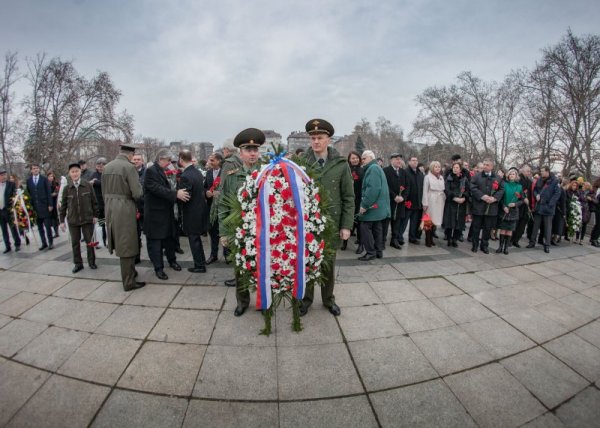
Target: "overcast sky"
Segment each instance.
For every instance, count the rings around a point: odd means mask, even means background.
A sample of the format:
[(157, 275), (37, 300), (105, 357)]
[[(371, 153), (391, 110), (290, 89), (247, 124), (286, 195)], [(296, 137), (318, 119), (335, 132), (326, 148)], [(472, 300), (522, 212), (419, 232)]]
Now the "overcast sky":
[(448, 84), (465, 69), (486, 80), (500, 80), (512, 69), (532, 66), (540, 57), (540, 49), (558, 42), (570, 26), (576, 35), (599, 33), (600, 0), (519, 0), (484, 1), (450, 0), (333, 0), (307, 1), (247, 0), (0, 0), (0, 45), (3, 51), (18, 51), (21, 59), (42, 52), (74, 61), (78, 71), (90, 78), (98, 70), (107, 71), (123, 94), (119, 108), (128, 110), (135, 117), (136, 133), (169, 140), (210, 141), (218, 145), (248, 126), (276, 130), (285, 138), (292, 130), (301, 130), (308, 119), (321, 116), (334, 124), (337, 136), (352, 132), (354, 124), (364, 116), (373, 122), (382, 115), (409, 132), (417, 112), (414, 97), (429, 86)]

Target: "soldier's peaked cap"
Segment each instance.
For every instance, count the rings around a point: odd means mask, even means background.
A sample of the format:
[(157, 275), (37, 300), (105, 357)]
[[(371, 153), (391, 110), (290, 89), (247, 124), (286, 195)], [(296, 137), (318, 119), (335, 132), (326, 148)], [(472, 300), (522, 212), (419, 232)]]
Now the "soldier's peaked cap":
[(315, 118), (317, 119), (312, 119), (307, 122), (305, 126), (306, 132), (311, 135), (320, 134), (325, 134), (331, 137), (334, 133), (334, 127), (327, 120), (321, 119)]
[(121, 144), (120, 148), (122, 151), (131, 152), (135, 152), (136, 148), (128, 144)]
[(246, 147), (260, 147), (265, 141), (265, 137), (264, 133), (260, 130), (256, 128), (247, 128), (236, 135), (233, 143), (235, 147), (241, 148)]

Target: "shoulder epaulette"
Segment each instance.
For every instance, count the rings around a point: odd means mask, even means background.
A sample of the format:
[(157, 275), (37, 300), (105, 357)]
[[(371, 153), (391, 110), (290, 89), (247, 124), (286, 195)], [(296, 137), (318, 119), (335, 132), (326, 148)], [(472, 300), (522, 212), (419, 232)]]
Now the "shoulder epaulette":
[(239, 170), (239, 169), (236, 168), (236, 169), (231, 170), (227, 172), (227, 175), (232, 175), (240, 171)]

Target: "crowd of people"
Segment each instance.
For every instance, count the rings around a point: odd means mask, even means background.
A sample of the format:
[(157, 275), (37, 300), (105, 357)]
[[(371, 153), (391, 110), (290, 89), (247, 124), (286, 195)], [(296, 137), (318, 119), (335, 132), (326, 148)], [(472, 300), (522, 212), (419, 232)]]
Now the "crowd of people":
[[(510, 247), (521, 248), (521, 240), (526, 234), (529, 249), (541, 244), (545, 252), (565, 239), (582, 245), (593, 214), (596, 221), (590, 237), (591, 246), (600, 247), (600, 179), (591, 184), (574, 173), (564, 178), (543, 166), (533, 175), (531, 166), (498, 170), (490, 158), (471, 166), (456, 154), (446, 165), (434, 160), (426, 167), (413, 155), (406, 163), (401, 153), (391, 154), (388, 167), (371, 151), (351, 152), (346, 159), (331, 146), (332, 124), (322, 119), (311, 119), (305, 127), (311, 138), (311, 147), (294, 153), (317, 170), (317, 184), (328, 193), (330, 204), (328, 215), (338, 232), (333, 247), (347, 250), (351, 236), (356, 236), (356, 252), (362, 262), (382, 257), (386, 244), (396, 249), (404, 248), (406, 235), (409, 245), (419, 245), (424, 235), (425, 246), (433, 246), (443, 238), (449, 247), (458, 248), (460, 242), (469, 241), (472, 252), (490, 253), (490, 241), (499, 241), (495, 253), (508, 254)], [(247, 176), (260, 167), (259, 147), (265, 142), (265, 135), (257, 128), (248, 128), (237, 135), (234, 141), (199, 164), (188, 149), (176, 155), (162, 150), (150, 164), (132, 146), (122, 145), (118, 156), (109, 162), (104, 158), (98, 158), (93, 171), (82, 160), (68, 165), (68, 178), (60, 182), (52, 170), (42, 176), (40, 164), (31, 163), (29, 176), (24, 182), (0, 167), (0, 218), (6, 253), (20, 250), (23, 240), (29, 245), (33, 226), (37, 225), (42, 251), (52, 250), (60, 229), (70, 234), (75, 274), (84, 268), (80, 243), (85, 242), (88, 268), (96, 269), (96, 250), (100, 245), (119, 256), (124, 290), (143, 288), (135, 267), (141, 260), (142, 234), (145, 238), (147, 253), (158, 280), (168, 280), (164, 258), (171, 270), (181, 271), (176, 254), (182, 254), (180, 239), (187, 236), (193, 261), (191, 273), (204, 273), (209, 265), (219, 260), (219, 251), (228, 264), (229, 244), (224, 225), (230, 209), (225, 201), (235, 195)], [(322, 302), (334, 316), (341, 314), (333, 293), (335, 256), (328, 256), (334, 258), (323, 264), (325, 282), (321, 288)], [(250, 302), (248, 291), (237, 276), (225, 284), (237, 288), (236, 317), (244, 313)], [(305, 315), (313, 302), (314, 290), (308, 289), (300, 307), (300, 315)], [(206, 258), (202, 242), (203, 235), (210, 240), (210, 254)]]

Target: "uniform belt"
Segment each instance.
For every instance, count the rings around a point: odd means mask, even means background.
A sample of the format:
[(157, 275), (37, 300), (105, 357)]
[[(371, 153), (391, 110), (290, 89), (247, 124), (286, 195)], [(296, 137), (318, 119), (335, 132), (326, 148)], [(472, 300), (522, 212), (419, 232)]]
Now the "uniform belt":
[(116, 199), (133, 200), (133, 198), (132, 197), (128, 195), (116, 194), (105, 194), (104, 193), (103, 198), (108, 199)]

